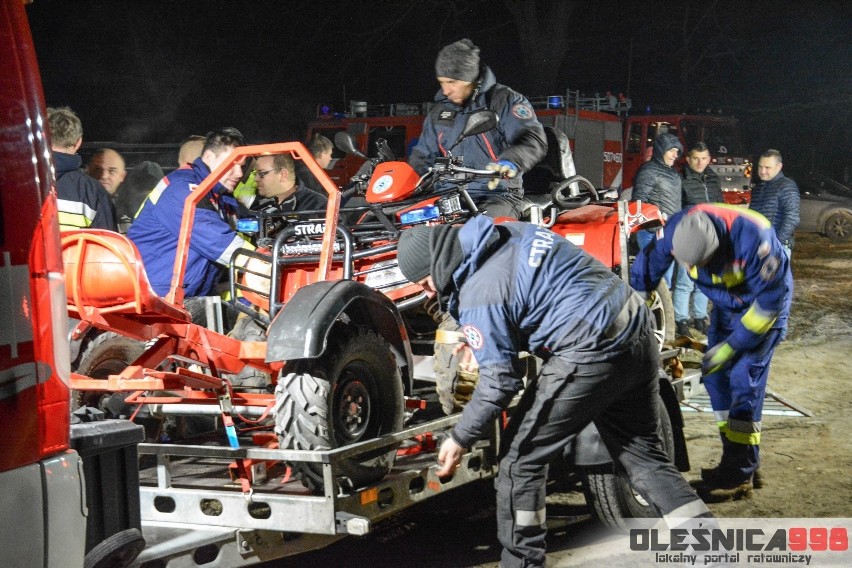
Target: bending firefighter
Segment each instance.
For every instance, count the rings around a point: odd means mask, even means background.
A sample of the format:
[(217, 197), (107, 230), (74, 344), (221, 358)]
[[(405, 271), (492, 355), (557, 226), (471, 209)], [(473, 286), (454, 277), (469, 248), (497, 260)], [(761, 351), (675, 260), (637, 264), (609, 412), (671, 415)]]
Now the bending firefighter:
[(761, 439), (761, 416), (771, 357), (777, 345), (784, 337), (792, 298), (793, 284), (789, 261), (768, 220), (758, 213), (731, 206), (699, 204), (673, 215), (666, 224), (664, 237), (655, 240), (637, 256), (631, 275), (631, 283), (636, 290), (654, 290), (673, 258), (683, 266), (699, 288), (713, 303), (707, 349), (703, 362), (704, 380), (721, 434), (723, 453), (718, 467), (702, 472), (703, 483), (699, 492), (707, 502), (717, 502), (750, 496), (759, 465), (759, 447)]
[(519, 356), (520, 351), (533, 352), (545, 361), (537, 378), (530, 379), (502, 437), (497, 488), (498, 536), (504, 548), (501, 559), (503, 568), (545, 565), (545, 491), (549, 462), (572, 442), (574, 436), (593, 420), (610, 454), (622, 464), (634, 487), (671, 522), (680, 523), (696, 518), (707, 524), (711, 513), (664, 453), (657, 431), (657, 413), (659, 355), (649, 311), (642, 299), (611, 271), (584, 251), (552, 232), (531, 224), (514, 222), (497, 225), (489, 218), (480, 214), (459, 227), (444, 225), (415, 227), (402, 233), (397, 251), (401, 273), (447, 306), (450, 314), (457, 318), (480, 366), (480, 378), (469, 403), (439, 450), (439, 477), (451, 475), (472, 443), (483, 437), (522, 387), (525, 367)]

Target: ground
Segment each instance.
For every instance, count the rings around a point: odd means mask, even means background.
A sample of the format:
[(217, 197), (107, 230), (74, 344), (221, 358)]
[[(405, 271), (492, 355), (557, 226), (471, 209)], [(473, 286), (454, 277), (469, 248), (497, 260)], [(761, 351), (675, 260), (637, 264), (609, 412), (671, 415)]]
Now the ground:
[[(810, 417), (765, 416), (763, 420), (762, 469), (767, 487), (754, 492), (752, 499), (709, 506), (716, 516), (732, 518), (852, 517), (852, 315), (852, 243), (838, 244), (816, 234), (798, 234), (793, 257), (795, 292), (788, 337), (777, 350), (771, 368), (769, 388), (788, 401), (813, 413)], [(268, 568), (310, 565), (314, 568), (338, 567), (496, 568), (500, 552), (494, 519), (493, 490), (488, 482), (478, 487), (467, 487), (414, 508), (378, 527), (374, 533), (364, 539), (346, 539), (324, 550), (266, 564)], [(601, 565), (613, 568), (636, 566), (636, 555), (607, 556), (609, 549), (586, 510), (581, 493), (553, 493), (548, 503), (548, 566), (560, 568)], [(685, 414), (687, 442), (693, 469), (683, 475), (690, 480), (698, 480), (700, 468), (714, 466), (720, 454), (720, 442), (712, 414), (691, 412)]]

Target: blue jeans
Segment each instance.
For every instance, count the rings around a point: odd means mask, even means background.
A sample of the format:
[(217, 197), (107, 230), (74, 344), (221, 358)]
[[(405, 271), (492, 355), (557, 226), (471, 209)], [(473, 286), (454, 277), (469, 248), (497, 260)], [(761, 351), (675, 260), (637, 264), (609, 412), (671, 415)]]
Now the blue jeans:
[(692, 315), (696, 319), (703, 319), (707, 317), (708, 298), (701, 292), (690, 277), (686, 268), (677, 263), (677, 273), (675, 274), (674, 285), (672, 296), (675, 318), (676, 321), (682, 321), (690, 318), (690, 302)]
[[(645, 248), (655, 237), (656, 233), (655, 231), (648, 231), (642, 230), (636, 233), (637, 240), (640, 250)], [(673, 261), (666, 271), (663, 277), (664, 278), (668, 288), (672, 288), (672, 280), (674, 265)]]

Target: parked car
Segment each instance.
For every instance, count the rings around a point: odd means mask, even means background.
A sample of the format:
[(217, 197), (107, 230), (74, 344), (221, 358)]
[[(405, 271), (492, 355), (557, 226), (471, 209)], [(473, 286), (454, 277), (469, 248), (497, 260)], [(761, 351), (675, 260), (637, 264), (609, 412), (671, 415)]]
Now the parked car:
[(799, 187), (801, 196), (799, 231), (814, 232), (820, 233), (837, 242), (843, 242), (852, 240), (852, 188), (845, 185), (823, 174), (815, 172), (800, 173), (791, 171), (788, 176), (795, 180)]

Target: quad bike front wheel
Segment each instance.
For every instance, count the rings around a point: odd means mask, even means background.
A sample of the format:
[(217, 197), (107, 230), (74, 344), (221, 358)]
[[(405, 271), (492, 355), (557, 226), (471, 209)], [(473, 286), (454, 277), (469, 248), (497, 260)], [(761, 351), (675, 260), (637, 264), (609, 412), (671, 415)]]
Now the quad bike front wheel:
[[(318, 360), (302, 361), (284, 369), (276, 387), (275, 428), (281, 449), (313, 450), (320, 451), (342, 447), (398, 431), (403, 427), (404, 403), (402, 381), (393, 355), (387, 342), (373, 331), (362, 328), (335, 330), (323, 355)], [(398, 444), (340, 462), (335, 475), (351, 488), (359, 487), (383, 478), (392, 468)], [(307, 487), (315, 491), (323, 489), (323, 471), (320, 463), (295, 462), (291, 464), (294, 475)]]

